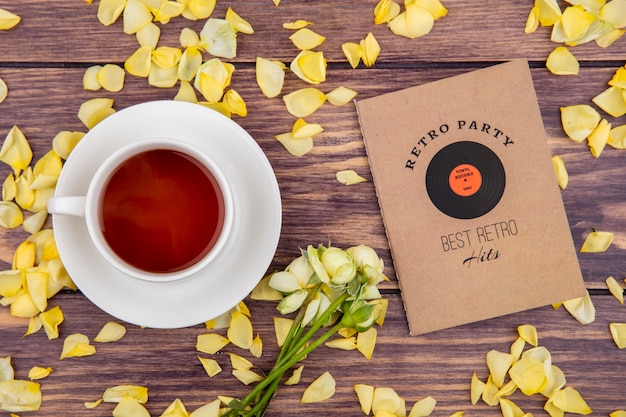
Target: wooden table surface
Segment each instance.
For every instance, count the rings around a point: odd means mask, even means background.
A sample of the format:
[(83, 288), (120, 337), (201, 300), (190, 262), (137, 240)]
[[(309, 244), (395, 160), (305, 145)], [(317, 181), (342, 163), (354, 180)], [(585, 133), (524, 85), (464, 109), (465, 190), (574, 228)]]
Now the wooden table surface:
[[(360, 353), (319, 348), (307, 358), (301, 384), (281, 388), (269, 411), (269, 416), (316, 415), (362, 416), (352, 385), (359, 383), (395, 388), (409, 407), (417, 400), (430, 395), (438, 401), (434, 416), (447, 416), (461, 410), (468, 416), (500, 416), (500, 408), (470, 403), (470, 379), (475, 370), (483, 380), (488, 374), (484, 355), (491, 349), (506, 351), (517, 336), (517, 325), (532, 324), (538, 328), (540, 343), (551, 351), (553, 362), (563, 370), (569, 385), (579, 391), (597, 416), (605, 416), (617, 409), (626, 409), (626, 352), (617, 348), (609, 333), (609, 322), (626, 322), (626, 309), (606, 290), (605, 279), (613, 275), (621, 284), (626, 276), (626, 182), (624, 178), (626, 152), (608, 147), (597, 160), (590, 153), (586, 144), (570, 141), (562, 130), (559, 107), (576, 104), (591, 104), (591, 98), (603, 91), (616, 69), (626, 63), (626, 37), (604, 50), (592, 42), (572, 49), (582, 65), (578, 76), (557, 77), (544, 68), (547, 54), (558, 45), (550, 41), (548, 27), (526, 35), (523, 28), (533, 1), (443, 0), (450, 13), (436, 22), (430, 35), (412, 40), (393, 35), (385, 25), (373, 25), (374, 0), (309, 1), (285, 0), (276, 8), (270, 0), (219, 0), (212, 17), (223, 17), (229, 6), (254, 26), (254, 35), (239, 34), (237, 57), (229, 61), (237, 67), (231, 84), (246, 100), (250, 114), (233, 118), (257, 140), (275, 170), (282, 196), (283, 212), (282, 234), (270, 270), (284, 268), (306, 245), (330, 242), (342, 248), (362, 243), (374, 247), (384, 259), (391, 281), (382, 285), (383, 296), (389, 299), (389, 311), (372, 359), (368, 361)], [(313, 151), (299, 159), (287, 153), (273, 136), (290, 130), (295, 119), (285, 109), (281, 98), (265, 99), (255, 81), (255, 58), (261, 56), (289, 63), (298, 52), (281, 23), (302, 19), (314, 22), (313, 29), (327, 38), (320, 47), (328, 61), (327, 81), (320, 86), (326, 92), (340, 85), (355, 89), (361, 99), (448, 77), (516, 58), (528, 58), (552, 155), (562, 155), (571, 177), (568, 188), (561, 192), (577, 249), (592, 228), (616, 233), (614, 243), (605, 253), (579, 253), (580, 267), (598, 314), (594, 323), (583, 326), (565, 311), (549, 306), (416, 337), (410, 336), (362, 140), (354, 104), (337, 107), (325, 105), (306, 121), (323, 124), (325, 131), (315, 138)], [(226, 354), (216, 356), (226, 371), (209, 379), (197, 358), (196, 335), (206, 332), (202, 325), (176, 330), (147, 329), (127, 324), (128, 334), (117, 343), (99, 345), (95, 356), (58, 360), (64, 336), (81, 332), (93, 338), (110, 317), (77, 292), (63, 291), (50, 300), (50, 306), (60, 305), (65, 315), (59, 339), (49, 341), (43, 331), (23, 338), (28, 320), (11, 316), (7, 307), (0, 307), (0, 358), (11, 355), (17, 378), (26, 379), (31, 366), (53, 367), (54, 372), (42, 382), (43, 402), (38, 416), (111, 416), (112, 403), (88, 411), (82, 403), (97, 400), (108, 386), (133, 383), (149, 387), (148, 411), (158, 417), (176, 397), (191, 411), (221, 395), (242, 396), (250, 389), (231, 376)], [(173, 98), (177, 90), (150, 87), (145, 79), (128, 75), (122, 92), (84, 91), (82, 75), (91, 64), (123, 63), (137, 47), (135, 37), (123, 33), (121, 20), (106, 28), (97, 21), (97, 0), (91, 5), (79, 0), (0, 0), (0, 6), (23, 17), (18, 27), (0, 33), (0, 76), (9, 87), (9, 96), (0, 106), (0, 135), (5, 136), (14, 124), (21, 128), (33, 148), (35, 160), (50, 149), (53, 137), (61, 130), (87, 131), (76, 116), (81, 103), (94, 97), (111, 97), (117, 110), (146, 101)], [(275, 303), (245, 300), (252, 313), (252, 325), (265, 341), (263, 357), (252, 360), (261, 367), (270, 368), (277, 353), (273, 328)], [(383, 49), (374, 67), (351, 69), (341, 51), (341, 43), (358, 41), (372, 31)], [(337, 379), (337, 392), (331, 400), (314, 404), (299, 404), (304, 387), (327, 369)], [(0, 231), (0, 269), (10, 269), (14, 251), (27, 234), (20, 228)], [(179, 17), (162, 26), (160, 45), (179, 47), (178, 36), (184, 26), (199, 31), (205, 21), (190, 21)], [(516, 393), (509, 398), (535, 416), (543, 416), (544, 397)], [(369, 181), (346, 187), (335, 180), (335, 172), (352, 168)], [(307, 86), (288, 72), (283, 93)], [(615, 126), (626, 123), (626, 119), (602, 115)], [(1, 178), (10, 172), (9, 166), (1, 166)]]

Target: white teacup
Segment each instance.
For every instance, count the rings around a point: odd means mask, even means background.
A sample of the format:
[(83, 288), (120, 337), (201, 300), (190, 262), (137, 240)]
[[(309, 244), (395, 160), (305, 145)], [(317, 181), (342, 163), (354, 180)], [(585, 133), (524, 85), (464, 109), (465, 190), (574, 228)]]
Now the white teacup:
[(95, 173), (84, 196), (55, 196), (48, 201), (48, 211), (55, 215), (84, 216), (91, 240), (100, 253), (110, 264), (131, 277), (154, 282), (167, 282), (186, 278), (205, 268), (222, 250), (229, 236), (233, 222), (233, 197), (225, 176), (218, 167), (205, 153), (182, 141), (164, 138), (152, 138), (139, 141), (121, 148), (108, 157)]

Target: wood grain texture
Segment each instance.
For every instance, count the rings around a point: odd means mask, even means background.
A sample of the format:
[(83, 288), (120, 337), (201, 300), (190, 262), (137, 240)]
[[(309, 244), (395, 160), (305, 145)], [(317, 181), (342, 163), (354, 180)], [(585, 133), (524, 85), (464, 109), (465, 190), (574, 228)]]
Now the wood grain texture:
[[(506, 351), (515, 338), (517, 325), (529, 323), (537, 327), (541, 343), (551, 351), (554, 363), (563, 369), (569, 385), (579, 390), (597, 415), (604, 416), (617, 409), (626, 409), (624, 385), (626, 358), (610, 338), (608, 323), (626, 321), (624, 309), (606, 290), (604, 279), (611, 274), (620, 281), (626, 276), (624, 152), (607, 147), (599, 158), (592, 157), (585, 143), (575, 143), (565, 137), (560, 120), (560, 106), (591, 103), (591, 98), (604, 90), (614, 71), (626, 61), (626, 37), (605, 50), (592, 43), (572, 49), (583, 65), (577, 77), (554, 77), (545, 68), (546, 55), (557, 45), (549, 41), (549, 28), (540, 28), (533, 35), (522, 32), (532, 1), (443, 0), (450, 13), (436, 23), (431, 35), (413, 41), (392, 35), (386, 26), (374, 26), (372, 11), (377, 1), (346, 0), (342, 1), (283, 0), (279, 9), (269, 0), (219, 0), (213, 17), (223, 17), (228, 5), (253, 25), (255, 35), (240, 35), (232, 85), (247, 101), (249, 116), (235, 119), (256, 139), (274, 168), (282, 195), (283, 223), (278, 250), (269, 270), (282, 269), (305, 245), (330, 242), (340, 248), (365, 242), (375, 248), (384, 259), (391, 282), (382, 284), (384, 296), (390, 300), (388, 318), (379, 332), (375, 355), (369, 362), (358, 353), (319, 348), (306, 359), (302, 383), (293, 387), (281, 387), (267, 416), (318, 415), (362, 416), (352, 386), (356, 383), (393, 387), (410, 405), (429, 394), (439, 401), (434, 416), (446, 416), (465, 409), (467, 416), (500, 417), (500, 409), (469, 403), (469, 382), (473, 372), (486, 379), (485, 354), (491, 349)], [(295, 118), (287, 113), (281, 98), (266, 99), (255, 83), (254, 63), (257, 55), (289, 62), (298, 53), (281, 23), (298, 19), (311, 20), (313, 29), (328, 38), (320, 47), (328, 61), (328, 81), (319, 87), (325, 92), (342, 85), (359, 91), (358, 100), (433, 81), (516, 58), (529, 59), (551, 154), (562, 156), (570, 175), (569, 187), (561, 192), (576, 248), (580, 247), (587, 233), (594, 228), (615, 232), (615, 242), (606, 253), (578, 254), (583, 276), (597, 310), (597, 320), (583, 327), (564, 311), (550, 306), (416, 337), (408, 337), (408, 328), (354, 106), (324, 106), (306, 121), (323, 125), (325, 132), (316, 137), (313, 152), (299, 159), (288, 154), (273, 136), (290, 130)], [(53, 366), (53, 375), (41, 381), (44, 400), (39, 416), (111, 416), (112, 403), (87, 411), (82, 402), (97, 400), (106, 388), (120, 384), (148, 385), (150, 414), (159, 416), (174, 399), (181, 398), (190, 411), (220, 395), (244, 396), (248, 389), (231, 376), (227, 352), (243, 353), (231, 346), (215, 357), (225, 371), (211, 380), (203, 371), (195, 351), (196, 336), (206, 331), (200, 326), (174, 330), (143, 329), (129, 324), (126, 337), (114, 344), (98, 344), (96, 356), (58, 360), (64, 336), (81, 332), (93, 339), (103, 324), (112, 319), (78, 292), (64, 292), (51, 299), (51, 306), (60, 305), (65, 315), (60, 339), (49, 341), (42, 332), (23, 338), (27, 320), (11, 317), (8, 309), (0, 306), (0, 357), (11, 356), (18, 378), (25, 378), (31, 366)], [(82, 87), (83, 71), (92, 64), (121, 63), (138, 47), (134, 36), (123, 34), (121, 21), (105, 28), (96, 20), (97, 0), (90, 5), (82, 1), (0, 0), (0, 6), (23, 16), (17, 28), (0, 33), (0, 77), (9, 85), (9, 97), (0, 106), (0, 138), (15, 124), (26, 134), (37, 158), (50, 149), (53, 137), (61, 130), (87, 131), (76, 116), (81, 103), (93, 97), (114, 97), (117, 111), (144, 101), (172, 99), (177, 90), (151, 88), (145, 79), (127, 76), (124, 89), (118, 93), (84, 91)], [(277, 353), (272, 322), (275, 304), (248, 300), (254, 328), (264, 340), (264, 356), (252, 361), (262, 369), (269, 369)], [(375, 34), (383, 50), (375, 67), (351, 69), (341, 51), (341, 43), (358, 41), (370, 31)], [(337, 378), (337, 393), (330, 401), (302, 406), (299, 401), (304, 387), (327, 369)], [(9, 269), (16, 246), (28, 235), (20, 229), (0, 231), (0, 270)], [(162, 28), (160, 45), (177, 46), (180, 30), (186, 26), (198, 31), (204, 22), (175, 19)], [(519, 392), (510, 397), (527, 412), (543, 417), (544, 397), (525, 397)], [(352, 168), (370, 181), (348, 187), (336, 182), (335, 171)], [(287, 74), (284, 93), (307, 86), (292, 74)], [(615, 126), (626, 123), (626, 119), (603, 116)], [(0, 166), (0, 179), (10, 172), (5, 165)]]

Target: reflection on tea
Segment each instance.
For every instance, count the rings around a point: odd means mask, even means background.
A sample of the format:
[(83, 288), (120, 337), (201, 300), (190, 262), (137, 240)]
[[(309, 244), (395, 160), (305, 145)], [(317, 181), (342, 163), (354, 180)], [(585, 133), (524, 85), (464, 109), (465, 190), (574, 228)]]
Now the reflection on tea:
[(223, 226), (225, 212), (223, 196), (216, 179), (207, 168), (193, 157), (177, 151), (165, 149), (156, 149), (137, 154), (121, 163), (108, 180), (103, 193), (101, 220), (102, 233), (109, 246), (118, 257), (130, 265), (141, 270), (156, 273), (166, 273), (179, 271), (191, 266), (207, 255), (218, 239)]

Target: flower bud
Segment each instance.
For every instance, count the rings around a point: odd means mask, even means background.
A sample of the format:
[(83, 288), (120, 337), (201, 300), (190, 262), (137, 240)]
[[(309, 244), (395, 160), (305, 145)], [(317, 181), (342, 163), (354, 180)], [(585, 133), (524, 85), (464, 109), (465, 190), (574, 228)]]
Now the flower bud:
[(341, 285), (348, 283), (356, 276), (356, 265), (354, 259), (345, 251), (339, 248), (331, 247), (323, 251), (320, 260), (331, 278), (331, 282), (334, 284)]
[(359, 245), (347, 249), (346, 251), (350, 254), (355, 261), (357, 266), (360, 270), (363, 266), (368, 265), (370, 266), (380, 273), (382, 273), (384, 269), (384, 263), (382, 259), (378, 257), (376, 253), (371, 247), (364, 245)]
[(299, 309), (308, 295), (308, 292), (303, 289), (294, 292), (281, 300), (276, 308), (283, 314), (288, 314), (293, 312)]
[(295, 275), (300, 283), (302, 288), (305, 288), (314, 272), (315, 272), (312, 266), (304, 256), (299, 256), (301, 257), (296, 258), (286, 267), (286, 271), (290, 272)]

